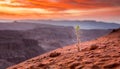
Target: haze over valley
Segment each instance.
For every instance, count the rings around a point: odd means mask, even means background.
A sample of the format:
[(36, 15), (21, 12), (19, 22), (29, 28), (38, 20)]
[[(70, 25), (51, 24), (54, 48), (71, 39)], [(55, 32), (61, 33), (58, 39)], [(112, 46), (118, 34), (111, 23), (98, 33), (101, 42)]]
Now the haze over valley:
[[(109, 23), (101, 23), (93, 21), (82, 21), (85, 23), (83, 23), (79, 21), (51, 21), (47, 20), (49, 21), (14, 21), (9, 23), (1, 22), (0, 25), (0, 60), (0, 64), (1, 62), (0, 68), (3, 69), (7, 67), (21, 62), (34, 57), (45, 53), (56, 49), (59, 48), (61, 48), (65, 46), (71, 45), (76, 43), (76, 36), (74, 26), (76, 25), (80, 25), (81, 30), (79, 31), (81, 32), (80, 37), (81, 35), (80, 39), (83, 43), (84, 42), (96, 39), (99, 37), (104, 36), (108, 34), (113, 30), (111, 29), (119, 28), (120, 26), (119, 24)], [(98, 26), (100, 27), (97, 27)]]

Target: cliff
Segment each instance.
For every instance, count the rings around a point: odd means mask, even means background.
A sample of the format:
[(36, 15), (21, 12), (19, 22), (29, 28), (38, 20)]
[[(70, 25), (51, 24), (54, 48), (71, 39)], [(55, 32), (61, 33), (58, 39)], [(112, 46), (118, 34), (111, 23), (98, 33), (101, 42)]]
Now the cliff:
[[(73, 27), (56, 26), (52, 25), (37, 24), (27, 23), (13, 23), (11, 24), (0, 24), (0, 64), (0, 69), (4, 69), (9, 66), (22, 62), (26, 60), (37, 56), (50, 51), (58, 48), (65, 47), (63, 46), (74, 44), (76, 42), (75, 39), (76, 36), (75, 35)], [(81, 40), (84, 41), (88, 41), (92, 39), (95, 39), (104, 35), (108, 34), (111, 30), (79, 30), (82, 32), (81, 36)], [(91, 37), (86, 37), (89, 36)]]
[(1, 31), (0, 32), (0, 59), (5, 61), (7, 62), (0, 61), (2, 63), (7, 63), (3, 65), (0, 65), (0, 69), (1, 69), (2, 66), (2, 68), (3, 69), (4, 69), (3, 67), (6, 67), (8, 61), (8, 65), (15, 64), (30, 58), (33, 57), (37, 56), (39, 54), (43, 54), (41, 53), (46, 52), (41, 48), (43, 47), (38, 46), (38, 41), (31, 39), (24, 39), (21, 33), (17, 31), (10, 31), (6, 30), (6, 31), (5, 30)]
[(74, 45), (69, 46), (62, 48), (60, 48), (50, 52), (37, 57), (33, 58), (21, 63), (11, 67), (7, 68), (8, 69), (120, 69), (120, 43), (119, 45), (120, 41), (120, 29), (116, 30), (113, 30), (110, 34), (103, 37), (99, 38), (95, 40), (90, 41), (82, 43), (79, 45), (81, 49), (80, 53), (79, 51), (78, 53), (76, 46)]
[[(73, 31), (72, 33), (73, 28), (69, 27), (58, 27), (46, 25), (42, 25), (38, 28), (26, 30), (0, 30), (0, 69), (6, 69), (6, 67), (16, 64), (31, 58), (39, 55), (52, 50), (56, 49), (68, 44), (72, 44), (74, 42), (67, 42), (69, 41), (73, 39), (74, 39), (74, 36), (75, 38)], [(72, 32), (69, 32), (70, 31)]]

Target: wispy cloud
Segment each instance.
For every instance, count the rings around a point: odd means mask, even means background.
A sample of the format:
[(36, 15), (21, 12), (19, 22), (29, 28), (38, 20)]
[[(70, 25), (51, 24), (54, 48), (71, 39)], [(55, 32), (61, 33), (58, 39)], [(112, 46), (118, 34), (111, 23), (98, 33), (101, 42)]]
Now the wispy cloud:
[(51, 19), (54, 18), (58, 17), (56, 18), (67, 19), (65, 18), (71, 19), (68, 17), (75, 17), (72, 19), (82, 19), (80, 18), (84, 19), (81, 17), (87, 18), (87, 16), (95, 18), (97, 18), (102, 15), (103, 19), (104, 20), (105, 18), (103, 17), (107, 17), (108, 15), (108, 19), (110, 17), (114, 19), (114, 18), (119, 17), (120, 17), (120, 0), (0, 0), (0, 16), (1, 14), (0, 18), (5, 18), (1, 16), (5, 16), (14, 17), (28, 18), (27, 16), (29, 15), (30, 16), (34, 18), (34, 17), (32, 16), (36, 16), (35, 18), (47, 18)]

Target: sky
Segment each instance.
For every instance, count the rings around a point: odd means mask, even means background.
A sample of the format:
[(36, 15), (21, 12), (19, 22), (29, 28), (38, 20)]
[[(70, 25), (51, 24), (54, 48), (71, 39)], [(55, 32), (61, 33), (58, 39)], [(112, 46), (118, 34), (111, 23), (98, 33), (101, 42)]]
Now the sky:
[(120, 23), (120, 0), (0, 0), (0, 19), (31, 19), (45, 19), (62, 20), (95, 20), (100, 21), (115, 22)]

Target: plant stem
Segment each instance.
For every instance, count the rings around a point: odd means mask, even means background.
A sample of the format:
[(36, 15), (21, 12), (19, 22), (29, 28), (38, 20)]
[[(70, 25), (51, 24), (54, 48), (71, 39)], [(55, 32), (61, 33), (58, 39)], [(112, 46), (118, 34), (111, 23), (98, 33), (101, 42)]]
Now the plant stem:
[(79, 26), (76, 27), (76, 32), (77, 44), (76, 45), (79, 53), (80, 49), (79, 45), (80, 43), (80, 35)]

